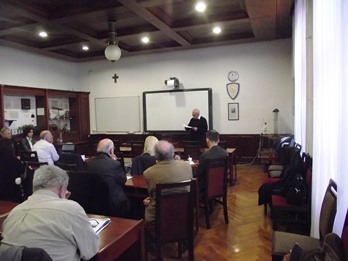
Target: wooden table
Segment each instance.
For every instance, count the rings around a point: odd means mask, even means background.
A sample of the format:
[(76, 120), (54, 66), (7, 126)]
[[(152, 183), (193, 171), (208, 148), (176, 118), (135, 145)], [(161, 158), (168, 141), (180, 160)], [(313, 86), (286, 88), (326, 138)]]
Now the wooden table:
[[(98, 257), (98, 261), (130, 260), (134, 260), (145, 261), (144, 224), (144, 220), (133, 220), (114, 217), (108, 217), (111, 219), (111, 223), (99, 233), (100, 239), (100, 243)], [(96, 218), (104, 218), (107, 216), (93, 215), (89, 215), (89, 217)]]
[[(135, 260), (144, 261), (146, 260), (145, 255), (144, 228), (144, 220), (135, 220), (104, 216), (96, 215), (89, 215), (89, 217), (96, 218), (107, 218), (107, 217), (111, 219), (111, 223), (99, 233), (100, 238), (100, 242), (98, 256), (98, 261), (112, 261), (116, 260), (120, 261)], [(0, 236), (2, 231), (2, 223), (6, 218), (9, 212), (0, 215)]]
[(0, 216), (5, 215), (6, 215), (15, 207), (20, 203), (10, 201), (2, 200), (0, 200)]

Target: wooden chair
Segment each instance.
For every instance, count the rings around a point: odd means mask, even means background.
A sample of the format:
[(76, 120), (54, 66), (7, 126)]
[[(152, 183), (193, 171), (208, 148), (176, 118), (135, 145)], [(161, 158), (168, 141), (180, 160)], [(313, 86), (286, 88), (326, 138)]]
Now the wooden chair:
[(193, 230), (193, 215), (195, 191), (193, 181), (186, 181), (177, 183), (161, 184), (156, 184), (156, 212), (155, 231), (148, 228), (146, 228), (147, 235), (156, 243), (156, 260), (158, 261), (162, 260), (161, 245), (165, 243), (178, 242), (178, 248), (179, 258), (181, 258), (182, 252), (182, 246), (185, 244), (188, 250), (188, 260), (193, 261), (194, 259)]
[(39, 162), (38, 157), (38, 155), (36, 151), (21, 151), (20, 154), (20, 160), (23, 162)]
[(26, 200), (33, 192), (33, 178), (35, 170), (39, 168), (40, 166), (44, 165), (48, 165), (48, 163), (46, 162), (30, 162), (30, 161), (25, 163), (25, 170), (24, 174), (21, 178), (21, 182), (19, 185), (21, 188), (22, 192), (22, 196), (23, 200)]
[(83, 159), (82, 159), (80, 154), (74, 153), (62, 153), (60, 156), (58, 161), (54, 163), (56, 164), (55, 165), (67, 171), (72, 170), (82, 170), (85, 166)]
[(285, 196), (279, 195), (272, 195), (272, 218), (273, 230), (278, 230), (278, 224), (285, 225), (287, 229), (287, 231), (291, 231), (291, 229), (301, 229), (297, 231), (303, 232), (303, 227), (305, 233), (309, 233), (311, 221), (311, 201), (312, 167), (312, 157), (306, 154), (305, 164), (307, 165), (307, 168), (305, 180), (307, 189), (307, 195), (306, 199), (302, 204), (298, 205), (289, 204), (287, 201)]
[(62, 155), (64, 153), (75, 153), (75, 144), (71, 143), (66, 143), (62, 145), (61, 151)]
[(91, 181), (92, 177), (92, 173), (88, 172), (89, 171), (75, 170), (77, 171), (73, 170), (67, 172), (69, 176), (69, 180), (68, 189), (71, 193), (69, 200), (73, 200), (80, 204), (84, 209), (86, 213), (92, 213), (92, 187)]
[[(304, 175), (305, 175), (307, 170), (309, 166), (309, 163), (311, 166), (311, 160), (309, 154), (305, 153), (302, 153), (301, 158), (301, 163), (303, 164), (298, 164), (298, 158), (299, 156), (297, 151), (296, 150), (292, 150), (292, 160), (289, 164), (291, 165), (284, 166), (282, 170), (279, 170), (279, 173), (285, 171), (292, 171), (299, 172), (303, 171)], [(264, 184), (267, 183), (274, 183), (279, 181), (283, 178), (280, 176), (271, 177), (268, 175), (264, 180)], [(264, 203), (264, 214), (267, 215), (267, 203)]]
[(200, 151), (200, 147), (198, 142), (194, 141), (183, 141), (184, 157), (184, 159), (188, 159), (186, 158), (190, 157), (195, 160), (198, 160), (200, 156), (201, 152)]
[(319, 220), (319, 239), (313, 237), (297, 234), (279, 231), (273, 231), (272, 248), (272, 261), (283, 260), (284, 255), (288, 253), (295, 243), (299, 243), (303, 249), (308, 250), (313, 250), (321, 246), (322, 242), (326, 234), (333, 232), (332, 231), (337, 208), (337, 186), (334, 181), (330, 179), (329, 184), (326, 190), (321, 208)]
[(206, 223), (207, 228), (210, 229), (211, 225), (210, 224), (210, 214), (212, 211), (212, 203), (216, 202), (222, 204), (224, 213), (225, 224), (229, 223), (228, 217), (227, 198), (227, 168), (228, 160), (227, 156), (224, 160), (216, 161), (211, 161), (207, 162), (207, 165), (203, 179), (204, 179), (204, 184), (203, 199), (201, 207), (203, 207), (205, 211), (205, 215)]

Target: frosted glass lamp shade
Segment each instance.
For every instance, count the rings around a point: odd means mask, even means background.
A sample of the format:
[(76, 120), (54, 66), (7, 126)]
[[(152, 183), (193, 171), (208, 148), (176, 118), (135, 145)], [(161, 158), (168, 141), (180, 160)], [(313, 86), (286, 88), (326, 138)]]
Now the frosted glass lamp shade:
[(105, 55), (106, 59), (112, 61), (110, 62), (114, 62), (120, 59), (121, 55), (121, 49), (117, 46), (119, 45), (113, 44), (111, 44), (107, 46), (105, 50)]

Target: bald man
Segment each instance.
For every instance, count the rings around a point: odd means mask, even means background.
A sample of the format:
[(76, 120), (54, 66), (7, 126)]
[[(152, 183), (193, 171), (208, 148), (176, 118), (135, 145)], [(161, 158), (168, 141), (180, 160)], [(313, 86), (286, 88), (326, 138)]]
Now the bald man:
[(123, 170), (119, 161), (118, 162), (114, 153), (114, 144), (112, 140), (108, 139), (103, 139), (98, 143), (97, 152), (97, 156), (93, 158), (88, 162), (87, 166), (87, 170), (98, 175), (103, 183), (107, 185), (111, 199), (109, 207), (109, 214), (113, 216), (124, 217), (128, 217), (130, 213), (128, 213), (130, 205), (129, 201), (123, 189), (124, 184), (127, 180), (126, 175)]
[(185, 127), (186, 131), (190, 131), (192, 140), (194, 140), (198, 142), (201, 146), (204, 146), (205, 144), (205, 133), (207, 132), (208, 128), (207, 121), (204, 117), (200, 115), (200, 110), (198, 109), (193, 109), (192, 113), (192, 117), (189, 123), (187, 125), (193, 128), (186, 128)]
[(191, 165), (184, 161), (178, 160), (174, 160), (174, 148), (172, 144), (166, 141), (162, 140), (155, 144), (155, 156), (158, 162), (154, 165), (146, 170), (145, 169), (144, 175), (145, 181), (146, 179), (149, 194), (148, 198), (144, 200), (144, 205), (146, 206), (145, 213), (145, 220), (146, 224), (149, 228), (154, 229), (155, 221), (156, 205), (155, 192), (157, 183), (174, 183), (192, 179), (192, 169)]
[(59, 157), (58, 153), (57, 153), (56, 149), (52, 143), (53, 143), (53, 136), (51, 132), (47, 130), (45, 130), (40, 133), (40, 140), (33, 145), (33, 151), (36, 151), (38, 155), (39, 161), (40, 162), (46, 162), (50, 165), (54, 165), (54, 161), (58, 161)]

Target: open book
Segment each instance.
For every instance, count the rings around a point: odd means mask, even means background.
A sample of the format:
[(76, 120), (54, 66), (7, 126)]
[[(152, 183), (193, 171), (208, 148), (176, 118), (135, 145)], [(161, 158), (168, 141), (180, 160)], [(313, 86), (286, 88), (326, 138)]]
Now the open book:
[(110, 218), (89, 218), (89, 221), (93, 229), (97, 234), (101, 231), (111, 222)]

